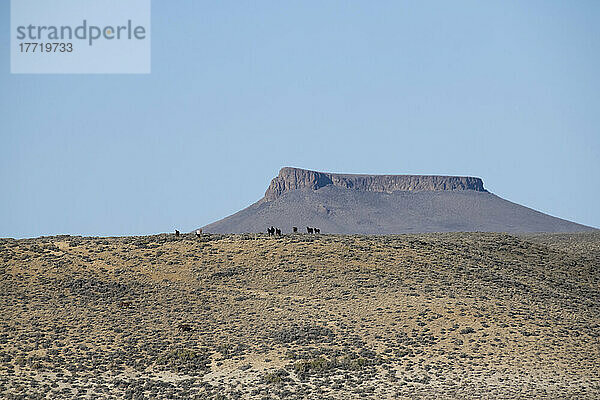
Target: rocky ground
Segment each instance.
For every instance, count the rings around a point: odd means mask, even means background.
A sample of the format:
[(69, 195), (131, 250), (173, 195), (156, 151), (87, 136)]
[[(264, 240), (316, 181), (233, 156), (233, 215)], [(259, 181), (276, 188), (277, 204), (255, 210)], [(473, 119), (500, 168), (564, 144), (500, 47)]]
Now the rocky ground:
[(600, 398), (600, 233), (512, 236), (485, 232), (388, 236), (288, 235), (278, 239), (261, 235), (161, 235), (141, 237), (95, 238), (64, 236), (20, 240), (0, 239), (0, 397), (8, 399), (64, 398), (189, 399), (247, 399), (524, 398)]

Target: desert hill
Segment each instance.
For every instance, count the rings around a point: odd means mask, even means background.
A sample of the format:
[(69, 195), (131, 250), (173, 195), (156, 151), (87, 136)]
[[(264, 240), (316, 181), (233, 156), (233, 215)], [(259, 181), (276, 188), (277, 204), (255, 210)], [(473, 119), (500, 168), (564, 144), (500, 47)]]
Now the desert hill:
[(303, 231), (307, 225), (321, 228), (322, 232), (348, 234), (385, 234), (468, 231), (503, 232), (574, 232), (594, 230), (589, 227), (551, 216), (503, 199), (487, 191), (480, 178), (472, 177), (405, 175), (359, 175), (326, 173), (287, 167), (281, 169), (278, 176), (272, 180), (263, 198), (245, 209), (202, 228), (205, 232), (226, 233), (264, 232), (268, 226), (277, 226), (289, 233), (294, 225)]
[(158, 235), (142, 237), (93, 238), (62, 236), (20, 240), (0, 238), (0, 398), (7, 399), (341, 399), (415, 399), (548, 398), (598, 399), (600, 395), (600, 235), (595, 233), (514, 236), (494, 233), (445, 233), (390, 236), (290, 235), (275, 238), (264, 235)]

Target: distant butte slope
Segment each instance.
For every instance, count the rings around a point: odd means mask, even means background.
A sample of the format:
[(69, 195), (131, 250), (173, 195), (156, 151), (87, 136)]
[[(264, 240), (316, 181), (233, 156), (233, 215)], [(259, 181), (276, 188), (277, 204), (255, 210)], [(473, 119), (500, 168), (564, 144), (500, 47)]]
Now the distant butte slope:
[(362, 234), (390, 234), (428, 232), (474, 231), (509, 232), (517, 233), (532, 232), (573, 232), (595, 230), (593, 228), (560, 219), (508, 201), (486, 191), (480, 178), (472, 177), (411, 175), (362, 175), (326, 173), (287, 167), (281, 169), (278, 176), (273, 179), (263, 198), (250, 206), (230, 216), (201, 228), (207, 233), (226, 233), (263, 232), (270, 226), (282, 227), (284, 232), (290, 232), (294, 225), (304, 232), (307, 226), (319, 227), (323, 233)]

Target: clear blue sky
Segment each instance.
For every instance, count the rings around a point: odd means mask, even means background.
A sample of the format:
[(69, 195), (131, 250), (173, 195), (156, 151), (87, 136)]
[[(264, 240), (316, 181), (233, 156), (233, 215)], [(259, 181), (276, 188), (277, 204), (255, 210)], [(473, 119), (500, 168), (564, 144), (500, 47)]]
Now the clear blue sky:
[(9, 2), (5, 0), (0, 3), (0, 237), (27, 237), (52, 234), (127, 235), (193, 229), (233, 213), (259, 199), (282, 165), (335, 172), (356, 173), (475, 175), (483, 178), (487, 189), (507, 199), (562, 218), (600, 228), (600, 1), (445, 1), (433, 2), (369, 1), (152, 1), (152, 73), (148, 75), (11, 75), (9, 55)]

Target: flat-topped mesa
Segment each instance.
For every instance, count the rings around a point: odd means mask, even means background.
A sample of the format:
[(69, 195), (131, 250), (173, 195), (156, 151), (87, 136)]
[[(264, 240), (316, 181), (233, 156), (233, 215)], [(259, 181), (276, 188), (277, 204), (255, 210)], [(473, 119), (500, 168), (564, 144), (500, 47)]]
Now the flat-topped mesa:
[(485, 192), (482, 179), (475, 177), (443, 176), (427, 175), (370, 175), (348, 174), (338, 174), (314, 171), (290, 167), (284, 167), (280, 171), (278, 176), (273, 179), (264, 196), (264, 200), (269, 201), (274, 200), (286, 192), (298, 189), (309, 189), (316, 190), (327, 185), (331, 185), (343, 188), (375, 192), (384, 192), (389, 193), (397, 191), (446, 191), (469, 190)]

